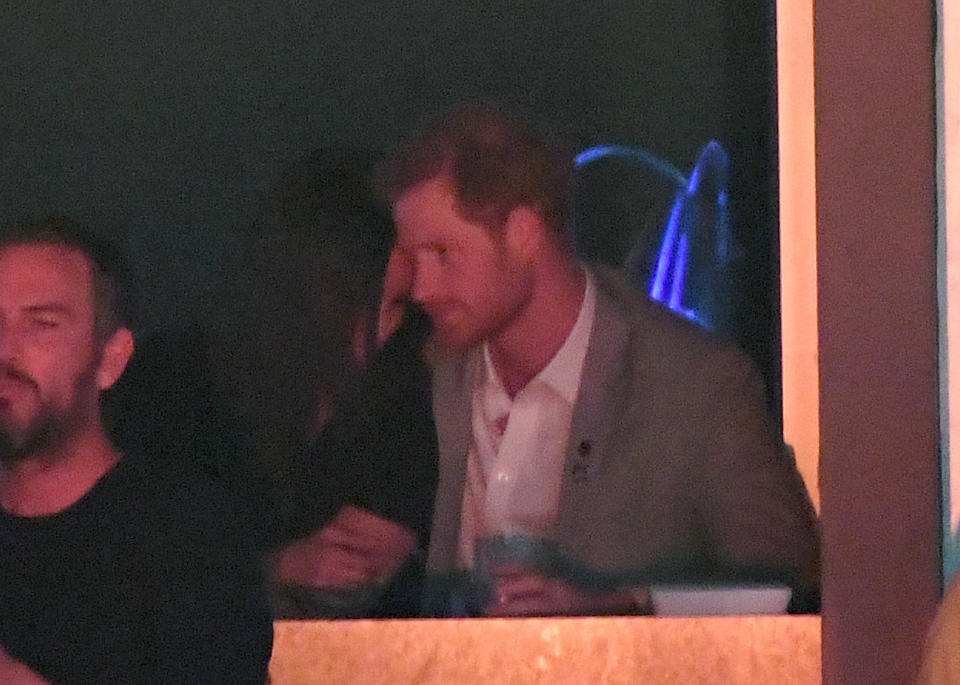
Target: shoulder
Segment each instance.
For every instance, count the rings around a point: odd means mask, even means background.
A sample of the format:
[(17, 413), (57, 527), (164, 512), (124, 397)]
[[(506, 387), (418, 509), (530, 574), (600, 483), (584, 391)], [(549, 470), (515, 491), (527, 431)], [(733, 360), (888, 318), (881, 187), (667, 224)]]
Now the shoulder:
[(186, 459), (158, 459), (139, 454), (127, 454), (118, 465), (117, 487), (123, 500), (128, 503), (128, 513), (132, 518), (130, 525), (150, 528), (153, 533), (171, 544), (210, 543), (220, 540), (225, 535), (253, 534), (254, 521), (236, 493), (223, 482)]
[(636, 364), (642, 364), (644, 375), (668, 372), (682, 376), (699, 375), (704, 378), (730, 374), (753, 376), (756, 372), (752, 361), (731, 342), (707, 330), (695, 322), (644, 296), (619, 272), (608, 269), (592, 267), (597, 289), (597, 318), (595, 330), (597, 336), (606, 337), (619, 327), (626, 356)]

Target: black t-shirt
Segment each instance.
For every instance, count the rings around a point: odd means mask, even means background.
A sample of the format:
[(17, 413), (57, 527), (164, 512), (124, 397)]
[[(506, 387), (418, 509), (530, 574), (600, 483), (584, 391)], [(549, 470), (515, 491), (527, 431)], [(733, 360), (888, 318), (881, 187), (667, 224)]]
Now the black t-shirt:
[(174, 469), (129, 456), (105, 475), (84, 497), (63, 512), (43, 517), (17, 517), (0, 512), (0, 646), (52, 683), (264, 683), (272, 644), (272, 627), (256, 557), (231, 499), (219, 486), (182, 465)]

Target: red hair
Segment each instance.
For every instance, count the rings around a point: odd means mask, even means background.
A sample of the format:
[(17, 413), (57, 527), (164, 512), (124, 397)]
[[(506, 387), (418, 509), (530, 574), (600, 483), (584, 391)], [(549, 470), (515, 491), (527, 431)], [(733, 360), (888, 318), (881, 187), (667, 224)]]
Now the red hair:
[(416, 185), (441, 175), (449, 179), (455, 191), (458, 211), (467, 219), (478, 222), (495, 231), (500, 229), (512, 210), (522, 205), (533, 209), (560, 240), (566, 241), (573, 172), (571, 157), (560, 153), (527, 125), (497, 108), (475, 103), (464, 103), (453, 107), (426, 127), (419, 130), (380, 166), (378, 177), (381, 192), (391, 204)]

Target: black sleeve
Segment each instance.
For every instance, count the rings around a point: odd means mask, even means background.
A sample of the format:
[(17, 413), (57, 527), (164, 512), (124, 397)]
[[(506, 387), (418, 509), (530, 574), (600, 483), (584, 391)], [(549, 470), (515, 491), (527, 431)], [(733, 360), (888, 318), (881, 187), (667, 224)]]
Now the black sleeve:
[(437, 442), (432, 410), (430, 379), (422, 354), (423, 343), (427, 330), (426, 316), (414, 309), (401, 327), (373, 359), (365, 375), (362, 392), (345, 420), (347, 430), (340, 442), (353, 470), (353, 502), (379, 515), (411, 527), (425, 539), (430, 524), (437, 477)]
[[(248, 516), (242, 514), (232, 497), (218, 487), (211, 486), (186, 491), (182, 500), (170, 502), (171, 507), (183, 507), (173, 518), (175, 526), (158, 536), (158, 553), (165, 556), (154, 560), (158, 568), (166, 568), (165, 573), (151, 573), (155, 598), (145, 597), (148, 606), (155, 601), (152, 620), (147, 619), (146, 638), (154, 647), (147, 650), (144, 682), (171, 683), (262, 684), (266, 681), (273, 636), (272, 620), (267, 603), (261, 564), (251, 540), (249, 528), (242, 523)], [(154, 585), (161, 578), (165, 588)]]
[(429, 528), (436, 485), (437, 453), (435, 428), (432, 413), (429, 373), (420, 353), (427, 330), (424, 318), (414, 312), (374, 356), (356, 391), (344, 401), (315, 444), (313, 458), (301, 497), (301, 515), (294, 531), (302, 536), (325, 524), (343, 504), (355, 504), (416, 530), (424, 539)]

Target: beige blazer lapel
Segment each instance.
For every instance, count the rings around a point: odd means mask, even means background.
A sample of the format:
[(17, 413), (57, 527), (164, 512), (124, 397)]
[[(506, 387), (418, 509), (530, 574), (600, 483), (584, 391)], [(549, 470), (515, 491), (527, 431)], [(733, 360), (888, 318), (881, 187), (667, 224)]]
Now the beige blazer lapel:
[(624, 393), (621, 389), (630, 383), (630, 379), (625, 378), (625, 357), (630, 328), (618, 302), (610, 292), (608, 278), (602, 273), (595, 273), (597, 284), (597, 300), (595, 318), (585, 359), (577, 401), (574, 409), (562, 483), (556, 531), (556, 538), (577, 547), (575, 541), (584, 535), (589, 536), (591, 526), (596, 525), (596, 521), (588, 522), (583, 521), (583, 512), (590, 511), (597, 497), (603, 496), (602, 490), (605, 485), (598, 482), (598, 473), (609, 441), (607, 437), (617, 423)]
[(433, 407), (438, 439), (438, 484), (427, 566), (432, 571), (448, 571), (456, 567), (463, 495), (466, 478), (467, 454), (472, 442), (472, 381), (480, 355), (477, 350), (463, 355), (456, 355), (439, 361), (434, 368), (433, 385)]

